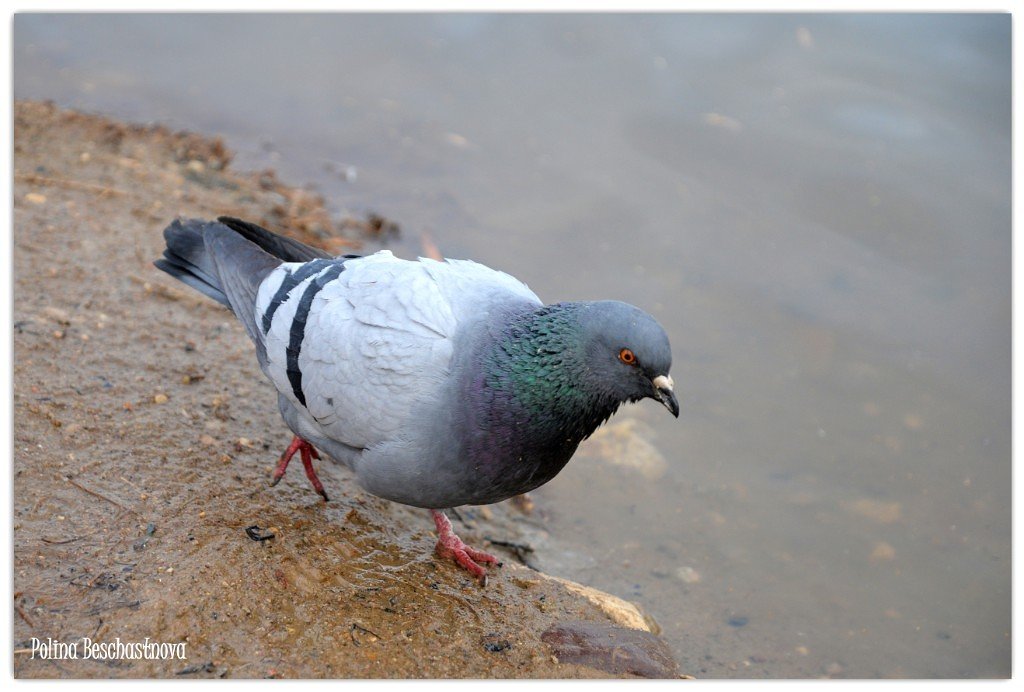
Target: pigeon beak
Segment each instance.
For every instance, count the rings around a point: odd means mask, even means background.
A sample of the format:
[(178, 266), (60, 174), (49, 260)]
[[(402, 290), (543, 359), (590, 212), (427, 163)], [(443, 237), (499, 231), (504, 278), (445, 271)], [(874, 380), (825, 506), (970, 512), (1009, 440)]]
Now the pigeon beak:
[(679, 414), (679, 405), (676, 397), (674, 393), (674, 384), (671, 376), (665, 375), (660, 375), (651, 380), (655, 390), (655, 398), (659, 401), (678, 419)]

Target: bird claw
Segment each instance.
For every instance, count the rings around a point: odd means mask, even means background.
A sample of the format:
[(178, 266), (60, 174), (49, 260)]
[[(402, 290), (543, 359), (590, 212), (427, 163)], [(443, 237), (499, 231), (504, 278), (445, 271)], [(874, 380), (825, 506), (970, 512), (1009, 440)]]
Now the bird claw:
[(279, 483), (295, 453), (299, 452), (306, 475), (317, 493), (321, 495), (326, 503), (329, 499), (324, 488), (313, 467), (312, 459), (321, 459), (318, 451), (307, 441), (295, 435), (289, 446), (281, 456), (273, 474), (270, 486), (275, 486)]
[(437, 510), (431, 510), (438, 532), (438, 539), (435, 550), (440, 557), (453, 560), (461, 567), (478, 579), (483, 587), (487, 585), (487, 575), (483, 567), (479, 563), (501, 565), (500, 561), (494, 556), (466, 545), (454, 532), (450, 521), (444, 513)]

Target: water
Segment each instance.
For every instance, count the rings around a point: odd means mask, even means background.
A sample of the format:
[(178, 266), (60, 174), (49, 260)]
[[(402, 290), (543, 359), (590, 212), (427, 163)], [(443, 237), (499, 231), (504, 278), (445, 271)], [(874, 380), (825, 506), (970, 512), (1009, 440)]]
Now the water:
[(1004, 15), (136, 15), (20, 15), (14, 27), (14, 95), (225, 136), (243, 169), (275, 166), (285, 180), (315, 183), (338, 213), (381, 212), (404, 227), (395, 252), (412, 257), (426, 232), (448, 256), (473, 258), (521, 277), (546, 301), (613, 297), (643, 306), (667, 326), (683, 413), (677, 422), (651, 401), (624, 410), (615, 418), (655, 446), (626, 448), (666, 463), (644, 475), (610, 463), (599, 439), (538, 494), (561, 552), (547, 558), (552, 570), (637, 601), (657, 617), (685, 670), (701, 677), (898, 676), (1004, 677), (1010, 673), (1010, 161), (1010, 16)]

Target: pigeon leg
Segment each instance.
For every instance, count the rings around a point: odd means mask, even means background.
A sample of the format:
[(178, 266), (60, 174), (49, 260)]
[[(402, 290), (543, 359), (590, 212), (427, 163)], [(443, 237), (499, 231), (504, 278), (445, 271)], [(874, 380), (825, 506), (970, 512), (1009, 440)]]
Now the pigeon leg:
[(312, 465), (312, 459), (319, 459), (320, 455), (311, 443), (295, 435), (289, 446), (281, 456), (273, 474), (271, 486), (275, 486), (282, 478), (294, 454), (299, 452), (307, 476), (317, 493), (321, 495), (326, 502), (328, 497)]
[(486, 585), (486, 574), (483, 568), (477, 563), (500, 564), (496, 557), (468, 546), (455, 534), (450, 521), (444, 513), (435, 509), (430, 510), (438, 532), (438, 539), (435, 549), (439, 556), (443, 558), (452, 558), (460, 566), (468, 571), (480, 580), (482, 585)]

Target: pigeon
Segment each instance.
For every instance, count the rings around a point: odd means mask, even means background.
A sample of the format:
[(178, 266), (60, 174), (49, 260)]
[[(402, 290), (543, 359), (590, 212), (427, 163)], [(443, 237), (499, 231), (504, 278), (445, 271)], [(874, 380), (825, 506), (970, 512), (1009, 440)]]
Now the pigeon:
[(388, 500), (430, 510), (439, 536), (435, 550), (486, 584), (486, 566), (500, 564), (494, 556), (466, 545), (455, 533), (444, 509), (494, 503), (532, 490), (551, 480), (566, 464), (580, 445), (624, 403), (653, 398), (677, 418), (680, 410), (670, 374), (671, 350), (666, 332), (650, 314), (618, 300), (544, 304), (525, 284), (505, 273), (468, 260), (399, 259), (386, 249), (367, 255), (333, 255), (237, 218), (221, 217), (216, 221), (177, 218), (163, 231), (167, 247), (155, 266), (232, 310), (255, 345), (258, 365), (277, 390), (279, 412), (295, 436), (274, 469), (271, 485), (278, 483), (296, 452), (315, 491), (329, 499), (313, 465), (322, 453), (352, 470), (362, 489)]

